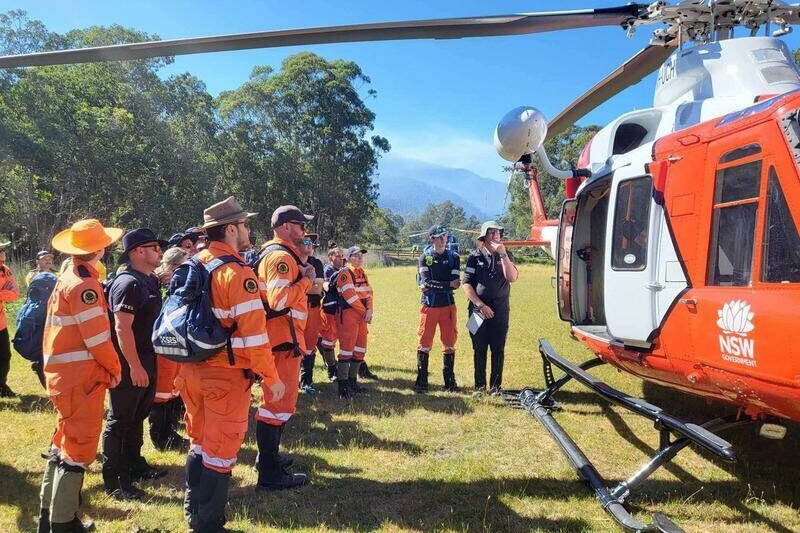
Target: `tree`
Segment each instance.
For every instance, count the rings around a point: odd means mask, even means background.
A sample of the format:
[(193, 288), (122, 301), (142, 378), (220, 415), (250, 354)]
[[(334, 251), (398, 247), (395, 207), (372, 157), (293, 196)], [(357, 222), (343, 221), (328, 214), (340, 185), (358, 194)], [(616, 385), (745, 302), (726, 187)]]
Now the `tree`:
[[(355, 63), (341, 60), (328, 61), (312, 53), (301, 53), (285, 59), (277, 73), (267, 66), (254, 67), (250, 80), (237, 90), (221, 93), (218, 104), (222, 120), (224, 152), (220, 186), (240, 193), (247, 204), (257, 206), (262, 215), (256, 225), (267, 227), (269, 213), (280, 203), (293, 203), (315, 214), (312, 226), (325, 238), (337, 238), (357, 234), (368, 214), (375, 210), (376, 189), (371, 180), (380, 154), (389, 150), (388, 140), (378, 136), (366, 137), (373, 128), (375, 114), (367, 108), (358, 91), (359, 86), (368, 85), (370, 80)], [(369, 90), (366, 95), (373, 98), (376, 92)]]
[(403, 218), (393, 213), (388, 209), (376, 207), (371, 211), (366, 222), (356, 238), (356, 243), (360, 245), (370, 245), (384, 248), (396, 246), (400, 243), (400, 229), (403, 225)]

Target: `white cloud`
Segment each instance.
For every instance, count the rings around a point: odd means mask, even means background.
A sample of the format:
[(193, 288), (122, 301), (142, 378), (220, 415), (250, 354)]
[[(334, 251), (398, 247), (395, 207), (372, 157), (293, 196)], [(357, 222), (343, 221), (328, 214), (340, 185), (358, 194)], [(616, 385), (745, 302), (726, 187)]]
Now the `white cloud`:
[(418, 131), (407, 133), (380, 132), (389, 140), (392, 148), (389, 155), (393, 156), (417, 160), (448, 167), (467, 169), (481, 176), (505, 182), (506, 177), (502, 169), (504, 162), (496, 153), (489, 135), (484, 139), (471, 136), (462, 131), (446, 126), (422, 126)]

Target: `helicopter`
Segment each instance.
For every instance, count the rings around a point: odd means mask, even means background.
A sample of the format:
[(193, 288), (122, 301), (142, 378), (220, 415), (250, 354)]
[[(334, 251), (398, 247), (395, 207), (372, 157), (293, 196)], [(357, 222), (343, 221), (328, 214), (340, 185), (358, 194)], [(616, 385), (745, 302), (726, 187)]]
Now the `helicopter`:
[[(800, 303), (800, 239), (796, 221), (800, 216), (800, 75), (781, 37), (800, 21), (800, 5), (773, 0), (686, 0), (673, 4), (662, 1), (607, 8), (495, 16), (365, 24), (158, 41), (0, 57), (0, 69), (146, 58), (159, 56), (324, 43), (436, 38), (443, 39), (512, 35), (604, 26), (618, 27), (630, 35), (644, 26), (657, 26), (648, 45), (548, 121), (533, 107), (517, 107), (501, 119), (495, 131), (495, 147), (525, 179), (533, 212), (530, 238), (508, 244), (549, 246), (556, 261), (556, 310), (575, 336), (597, 356), (578, 364), (557, 353), (547, 340), (539, 340), (546, 389), (527, 388), (507, 395), (541, 422), (617, 524), (627, 531), (682, 531), (666, 517), (655, 513), (650, 524), (632, 517), (625, 504), (642, 482), (691, 444), (727, 461), (736, 460), (736, 449), (718, 433), (748, 423), (759, 423), (762, 437), (784, 438), (784, 420), (800, 421), (800, 360), (791, 340), (796, 308)], [(611, 487), (555, 418), (557, 393), (571, 380), (580, 383), (600, 397), (654, 422), (661, 445), (652, 458), (629, 478)], [(570, 169), (559, 169), (550, 162), (543, 144), (600, 105), (657, 70), (658, 74), (652, 107), (624, 113), (597, 132)], [(670, 415), (659, 407), (611, 387), (589, 371), (605, 363), (649, 382), (737, 407), (738, 415), (696, 424)], [(535, 165), (565, 182), (565, 198), (559, 219), (546, 219)]]

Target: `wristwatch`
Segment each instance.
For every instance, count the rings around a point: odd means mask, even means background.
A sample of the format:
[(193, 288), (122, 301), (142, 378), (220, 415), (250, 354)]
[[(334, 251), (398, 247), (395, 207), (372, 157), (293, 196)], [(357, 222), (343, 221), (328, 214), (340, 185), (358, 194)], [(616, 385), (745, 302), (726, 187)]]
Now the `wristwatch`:
[(498, 254), (500, 259), (503, 259), (508, 257), (508, 254), (506, 253), (502, 253), (504, 254)]

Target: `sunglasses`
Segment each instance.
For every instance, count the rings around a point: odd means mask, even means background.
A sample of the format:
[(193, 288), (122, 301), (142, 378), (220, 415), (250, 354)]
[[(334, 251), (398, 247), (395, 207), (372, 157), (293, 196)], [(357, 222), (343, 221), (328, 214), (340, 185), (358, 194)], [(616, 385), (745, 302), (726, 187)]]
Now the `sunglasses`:
[(309, 246), (313, 246), (314, 244), (313, 240), (308, 238), (304, 238), (301, 242), (302, 245)]
[(139, 246), (139, 248), (150, 248), (154, 249), (158, 252), (162, 252), (161, 247), (158, 243), (154, 244)]
[(303, 229), (305, 229), (306, 225), (306, 223), (304, 222), (294, 221), (290, 221), (287, 223), (299, 226)]

